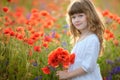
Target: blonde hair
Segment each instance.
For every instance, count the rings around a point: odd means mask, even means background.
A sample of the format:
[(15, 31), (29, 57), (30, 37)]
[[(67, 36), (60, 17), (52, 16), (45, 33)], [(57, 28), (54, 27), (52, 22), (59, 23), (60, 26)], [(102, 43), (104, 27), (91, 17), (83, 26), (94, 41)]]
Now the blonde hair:
[(73, 0), (73, 1), (70, 2), (72, 3), (68, 6), (67, 15), (67, 21), (70, 27), (70, 31), (72, 35), (74, 42), (75, 44), (76, 42), (78, 37), (80, 37), (81, 33), (78, 29), (76, 29), (72, 23), (71, 16), (76, 13), (85, 13), (87, 17), (87, 20), (88, 28), (94, 33), (98, 36), (100, 43), (100, 54), (103, 50), (103, 42), (104, 28), (105, 30), (104, 25), (98, 13), (97, 12), (97, 11), (93, 3), (89, 0)]

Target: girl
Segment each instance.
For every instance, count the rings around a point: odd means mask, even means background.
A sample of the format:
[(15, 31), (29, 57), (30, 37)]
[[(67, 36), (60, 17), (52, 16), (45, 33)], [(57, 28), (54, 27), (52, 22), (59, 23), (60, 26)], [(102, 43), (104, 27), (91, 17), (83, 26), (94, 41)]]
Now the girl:
[(74, 64), (70, 65), (70, 68), (69, 66), (68, 71), (58, 71), (56, 75), (58, 75), (60, 80), (66, 80), (64, 79), (71, 80), (102, 80), (101, 74), (100, 71), (98, 63), (97, 65), (97, 60), (100, 53), (102, 52), (103, 48), (102, 43), (103, 45), (103, 40), (104, 26), (99, 16), (98, 15), (96, 10), (93, 4), (90, 0), (73, 0), (68, 8), (68, 12), (69, 22), (70, 30), (74, 40), (75, 44), (71, 52), (71, 53), (75, 53), (75, 60)]

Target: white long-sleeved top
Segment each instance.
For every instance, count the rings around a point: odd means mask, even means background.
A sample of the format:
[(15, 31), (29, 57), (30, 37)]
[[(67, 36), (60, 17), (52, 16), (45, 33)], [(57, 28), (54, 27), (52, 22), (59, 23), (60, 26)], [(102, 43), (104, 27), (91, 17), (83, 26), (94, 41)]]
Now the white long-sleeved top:
[(102, 80), (102, 79), (99, 66), (97, 63), (97, 61), (99, 53), (100, 47), (100, 43), (98, 37), (94, 34), (92, 34), (88, 36), (84, 39), (75, 44), (75, 45), (72, 50), (71, 53), (75, 53), (75, 60), (74, 64), (70, 65), (69, 70), (68, 68), (69, 72), (70, 72), (76, 69), (81, 67), (83, 70), (87, 72), (86, 74), (79, 76), (76, 77), (71, 79), (72, 80)]

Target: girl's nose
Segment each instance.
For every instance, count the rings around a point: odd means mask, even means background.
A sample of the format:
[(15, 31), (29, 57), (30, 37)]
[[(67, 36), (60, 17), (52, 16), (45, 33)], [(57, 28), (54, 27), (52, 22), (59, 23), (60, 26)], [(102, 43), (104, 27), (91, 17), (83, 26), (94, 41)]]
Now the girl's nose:
[(79, 18), (75, 18), (75, 22), (79, 22), (81, 20)]

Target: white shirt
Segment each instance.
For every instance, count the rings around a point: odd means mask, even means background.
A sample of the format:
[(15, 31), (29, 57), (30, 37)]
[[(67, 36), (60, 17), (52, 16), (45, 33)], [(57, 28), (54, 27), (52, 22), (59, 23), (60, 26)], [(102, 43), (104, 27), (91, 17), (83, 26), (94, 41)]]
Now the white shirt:
[(100, 47), (100, 43), (98, 37), (94, 34), (87, 36), (86, 38), (82, 40), (77, 43), (76, 43), (71, 52), (71, 53), (75, 53), (75, 60), (74, 64), (70, 65), (69, 70), (68, 68), (69, 72), (81, 67), (81, 68), (87, 72), (86, 74), (79, 76), (76, 77), (71, 79), (72, 80), (102, 80), (102, 79), (99, 66), (97, 63), (97, 61), (99, 53)]

